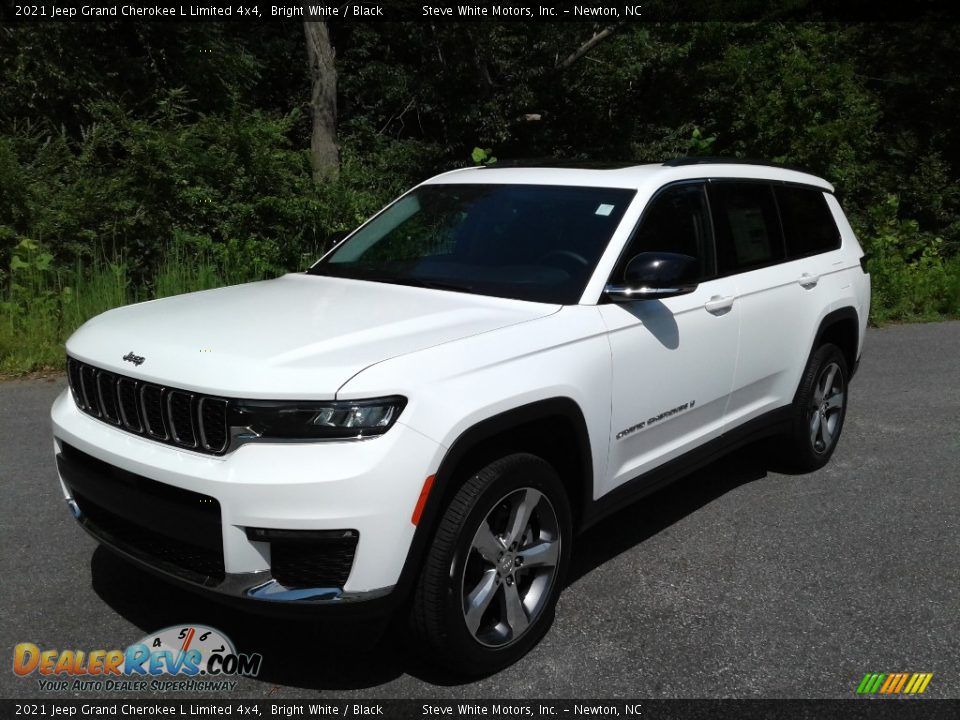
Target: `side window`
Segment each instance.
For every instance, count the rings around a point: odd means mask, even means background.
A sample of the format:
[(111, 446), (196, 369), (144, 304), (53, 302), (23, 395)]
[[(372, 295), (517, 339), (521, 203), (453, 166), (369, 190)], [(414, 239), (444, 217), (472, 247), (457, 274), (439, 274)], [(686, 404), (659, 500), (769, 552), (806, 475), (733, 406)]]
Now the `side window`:
[(780, 212), (785, 237), (787, 256), (791, 259), (829, 251), (840, 248), (840, 235), (832, 215), (822, 192), (814, 189), (788, 186), (775, 187), (775, 193)]
[(646, 210), (613, 274), (615, 281), (622, 281), (628, 262), (639, 253), (656, 251), (683, 254), (696, 258), (700, 264), (700, 278), (706, 278), (714, 275), (713, 245), (710, 220), (704, 185), (700, 183), (686, 183), (667, 187), (654, 196)]
[(772, 189), (768, 184), (756, 182), (735, 182), (720, 181), (710, 184), (710, 198), (717, 243), (717, 255), (719, 274), (728, 274), (766, 265), (783, 260), (784, 254), (782, 234)]

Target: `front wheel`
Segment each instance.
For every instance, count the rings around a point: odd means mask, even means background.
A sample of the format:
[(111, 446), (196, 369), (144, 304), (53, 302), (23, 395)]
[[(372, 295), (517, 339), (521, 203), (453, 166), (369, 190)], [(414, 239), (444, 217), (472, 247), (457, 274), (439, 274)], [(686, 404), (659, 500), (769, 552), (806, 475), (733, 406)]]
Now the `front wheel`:
[(529, 454), (512, 454), (490, 464), (467, 480), (448, 505), (426, 560), (414, 598), (411, 623), (415, 635), (429, 651), (430, 656), (440, 659), (445, 667), (467, 675), (489, 674), (514, 662), (535, 645), (551, 625), (554, 609), (570, 554), (571, 523), (568, 497), (554, 468), (540, 458)]
[(810, 472), (823, 467), (829, 460), (837, 445), (844, 423), (847, 404), (847, 389), (848, 373), (846, 361), (838, 346), (828, 343), (817, 348), (812, 354), (804, 371), (793, 405), (793, 424), (785, 444), (786, 460), (790, 468), (802, 472)]

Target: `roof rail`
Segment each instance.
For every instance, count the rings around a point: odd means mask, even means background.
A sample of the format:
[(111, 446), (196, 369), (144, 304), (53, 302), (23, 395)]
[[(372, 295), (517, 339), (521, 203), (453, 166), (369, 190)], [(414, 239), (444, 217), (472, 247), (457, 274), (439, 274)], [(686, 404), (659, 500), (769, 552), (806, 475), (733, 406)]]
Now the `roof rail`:
[(747, 158), (719, 157), (701, 156), (703, 157), (682, 157), (664, 161), (662, 165), (668, 167), (679, 167), (692, 165), (709, 164), (740, 164), (773, 167), (801, 172), (814, 175), (817, 175), (808, 168), (798, 166), (768, 161)]
[(502, 168), (527, 168), (592, 169), (602, 170), (609, 169), (621, 169), (643, 164), (658, 164), (660, 161), (625, 161), (581, 159), (562, 159), (550, 157), (537, 158), (500, 159), (496, 163), (480, 166), (493, 169)]

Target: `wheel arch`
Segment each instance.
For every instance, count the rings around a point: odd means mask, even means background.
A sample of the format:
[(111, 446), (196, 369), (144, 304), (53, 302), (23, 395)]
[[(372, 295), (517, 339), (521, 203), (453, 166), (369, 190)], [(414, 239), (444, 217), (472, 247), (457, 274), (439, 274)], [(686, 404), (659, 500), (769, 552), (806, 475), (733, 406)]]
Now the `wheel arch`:
[(458, 489), (457, 478), (477, 471), (498, 457), (514, 452), (528, 452), (539, 456), (555, 467), (569, 495), (574, 531), (579, 527), (583, 511), (592, 496), (593, 478), (593, 461), (585, 418), (578, 404), (569, 397), (556, 397), (530, 403), (495, 415), (478, 422), (460, 434), (447, 451), (436, 473), (395, 590), (403, 601), (409, 599), (431, 539), (440, 521), (443, 511)]
[(821, 321), (810, 350), (811, 355), (817, 348), (826, 343), (832, 343), (838, 346), (843, 354), (846, 361), (849, 375), (851, 379), (856, 368), (860, 340), (859, 335), (860, 326), (858, 313), (851, 305), (834, 310), (827, 314)]

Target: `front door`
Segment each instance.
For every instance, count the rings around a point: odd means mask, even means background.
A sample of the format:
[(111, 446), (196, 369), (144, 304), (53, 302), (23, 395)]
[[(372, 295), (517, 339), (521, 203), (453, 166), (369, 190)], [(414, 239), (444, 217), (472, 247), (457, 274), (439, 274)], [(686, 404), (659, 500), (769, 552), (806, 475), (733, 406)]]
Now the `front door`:
[(737, 355), (740, 317), (734, 278), (717, 278), (710, 216), (703, 182), (690, 182), (667, 185), (651, 201), (609, 281), (621, 285), (626, 264), (639, 252), (664, 251), (691, 255), (700, 261), (702, 281), (693, 293), (660, 300), (639, 300), (628, 303), (604, 303), (598, 307), (609, 331), (612, 360), (612, 418), (608, 472), (602, 494), (722, 434), (726, 404), (732, 385)]

